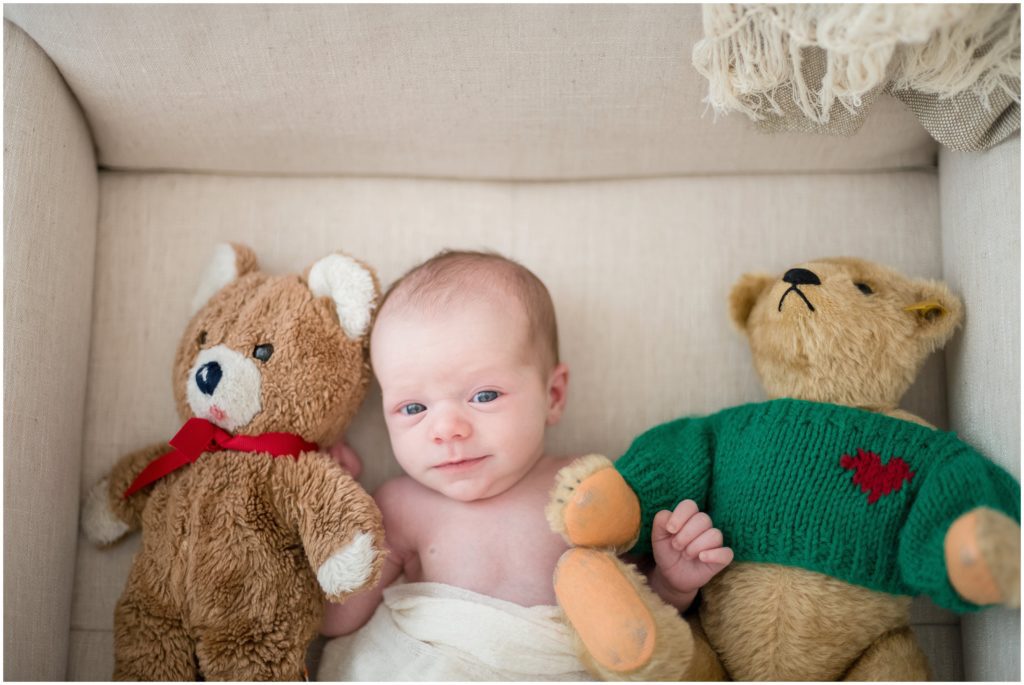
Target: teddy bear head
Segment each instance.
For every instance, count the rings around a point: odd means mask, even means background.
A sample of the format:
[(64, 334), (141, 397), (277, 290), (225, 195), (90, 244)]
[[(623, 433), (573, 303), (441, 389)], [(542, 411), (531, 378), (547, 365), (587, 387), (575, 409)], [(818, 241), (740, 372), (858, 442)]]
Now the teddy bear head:
[(206, 419), (233, 434), (252, 435), (268, 432), (296, 433), (307, 441), (324, 444), (337, 438), (351, 420), (365, 396), (370, 374), (368, 359), (368, 333), (380, 293), (375, 274), (363, 264), (343, 254), (331, 254), (312, 265), (301, 275), (271, 276), (258, 270), (255, 254), (244, 245), (218, 245), (193, 302), (193, 316), (179, 344), (173, 372), (176, 404), (182, 420), (195, 417)]
[(788, 397), (882, 410), (895, 408), (915, 378), (928, 354), (944, 346), (962, 320), (962, 303), (940, 282), (908, 278), (884, 266), (856, 258), (829, 258), (798, 264), (780, 276), (746, 274), (734, 285), (729, 298), (730, 314), (735, 324), (747, 335), (755, 366), (769, 397)]

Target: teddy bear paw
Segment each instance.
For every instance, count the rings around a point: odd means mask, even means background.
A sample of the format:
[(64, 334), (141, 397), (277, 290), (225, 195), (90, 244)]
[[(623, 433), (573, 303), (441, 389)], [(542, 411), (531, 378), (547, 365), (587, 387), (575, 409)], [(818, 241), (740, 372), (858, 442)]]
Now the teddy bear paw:
[(587, 455), (576, 460), (558, 472), (555, 485), (546, 509), (546, 516), (553, 531), (560, 534), (572, 545), (588, 547), (610, 547), (623, 551), (628, 550), (636, 541), (640, 523), (640, 509), (638, 500), (632, 490), (606, 457), (599, 455)]
[(95, 544), (103, 546), (111, 544), (116, 541), (129, 531), (130, 526), (117, 517), (108, 505), (109, 491), (109, 478), (104, 478), (96, 483), (86, 496), (82, 513), (82, 529), (88, 539)]
[(959, 517), (947, 532), (945, 543), (945, 555), (950, 582), (960, 595), (965, 599), (979, 605), (1000, 604), (1013, 608), (1020, 607), (1020, 527), (1015, 521), (995, 510), (985, 507), (979, 507)]
[(317, 578), (324, 592), (330, 597), (341, 597), (365, 586), (372, 576), (378, 551), (374, 545), (374, 539), (371, 533), (359, 533), (346, 545), (334, 553), (322, 564), (317, 572)]

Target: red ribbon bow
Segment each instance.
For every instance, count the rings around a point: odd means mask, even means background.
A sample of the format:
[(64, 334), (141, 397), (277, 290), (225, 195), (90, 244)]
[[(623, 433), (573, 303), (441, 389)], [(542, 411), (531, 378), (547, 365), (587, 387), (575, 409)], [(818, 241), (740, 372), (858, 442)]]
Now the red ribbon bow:
[(268, 453), (274, 457), (291, 456), (297, 459), (301, 452), (318, 450), (318, 445), (291, 433), (271, 432), (253, 436), (240, 435), (234, 436), (206, 419), (190, 418), (168, 443), (175, 449), (153, 460), (136, 478), (124, 493), (125, 498), (174, 471), (196, 461), (203, 453), (220, 449)]

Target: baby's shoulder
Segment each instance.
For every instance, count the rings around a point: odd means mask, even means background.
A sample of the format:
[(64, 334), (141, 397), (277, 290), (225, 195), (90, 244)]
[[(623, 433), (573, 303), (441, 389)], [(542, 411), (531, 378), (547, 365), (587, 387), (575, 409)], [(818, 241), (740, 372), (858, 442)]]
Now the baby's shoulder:
[(547, 456), (539, 460), (533, 471), (534, 475), (543, 480), (551, 478), (563, 468), (570, 465), (578, 457), (572, 456)]
[(397, 552), (400, 557), (417, 549), (421, 531), (422, 522), (434, 515), (433, 509), (436, 505), (429, 496), (430, 491), (406, 475), (389, 480), (378, 487), (373, 496), (382, 514), (386, 537), (393, 551)]
[(404, 475), (389, 480), (378, 487), (373, 496), (378, 505), (386, 515), (387, 511), (399, 511), (407, 508), (423, 506), (425, 500), (430, 500), (431, 491), (409, 477)]

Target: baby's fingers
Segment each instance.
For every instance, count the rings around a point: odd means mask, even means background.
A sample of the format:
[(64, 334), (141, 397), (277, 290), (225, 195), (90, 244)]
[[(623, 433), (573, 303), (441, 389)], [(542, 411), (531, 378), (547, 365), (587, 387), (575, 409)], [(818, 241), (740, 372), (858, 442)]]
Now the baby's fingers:
[[(703, 534), (713, 526), (710, 518), (705, 512), (698, 512), (692, 516), (675, 536), (672, 542), (672, 546), (679, 551), (684, 551)], [(695, 553), (687, 555), (693, 558)]]
[(718, 565), (723, 567), (731, 563), (734, 557), (733, 551), (727, 547), (716, 547), (711, 549), (700, 552), (697, 558), (703, 563), (711, 565)]
[(701, 533), (687, 545), (685, 552), (689, 558), (697, 558), (701, 552), (723, 546), (723, 536), (720, 530), (716, 528), (709, 528)]
[(675, 509), (668, 518), (666, 525), (667, 531), (672, 534), (676, 534), (680, 532), (688, 521), (698, 512), (698, 505), (692, 500), (684, 500), (677, 505)]

